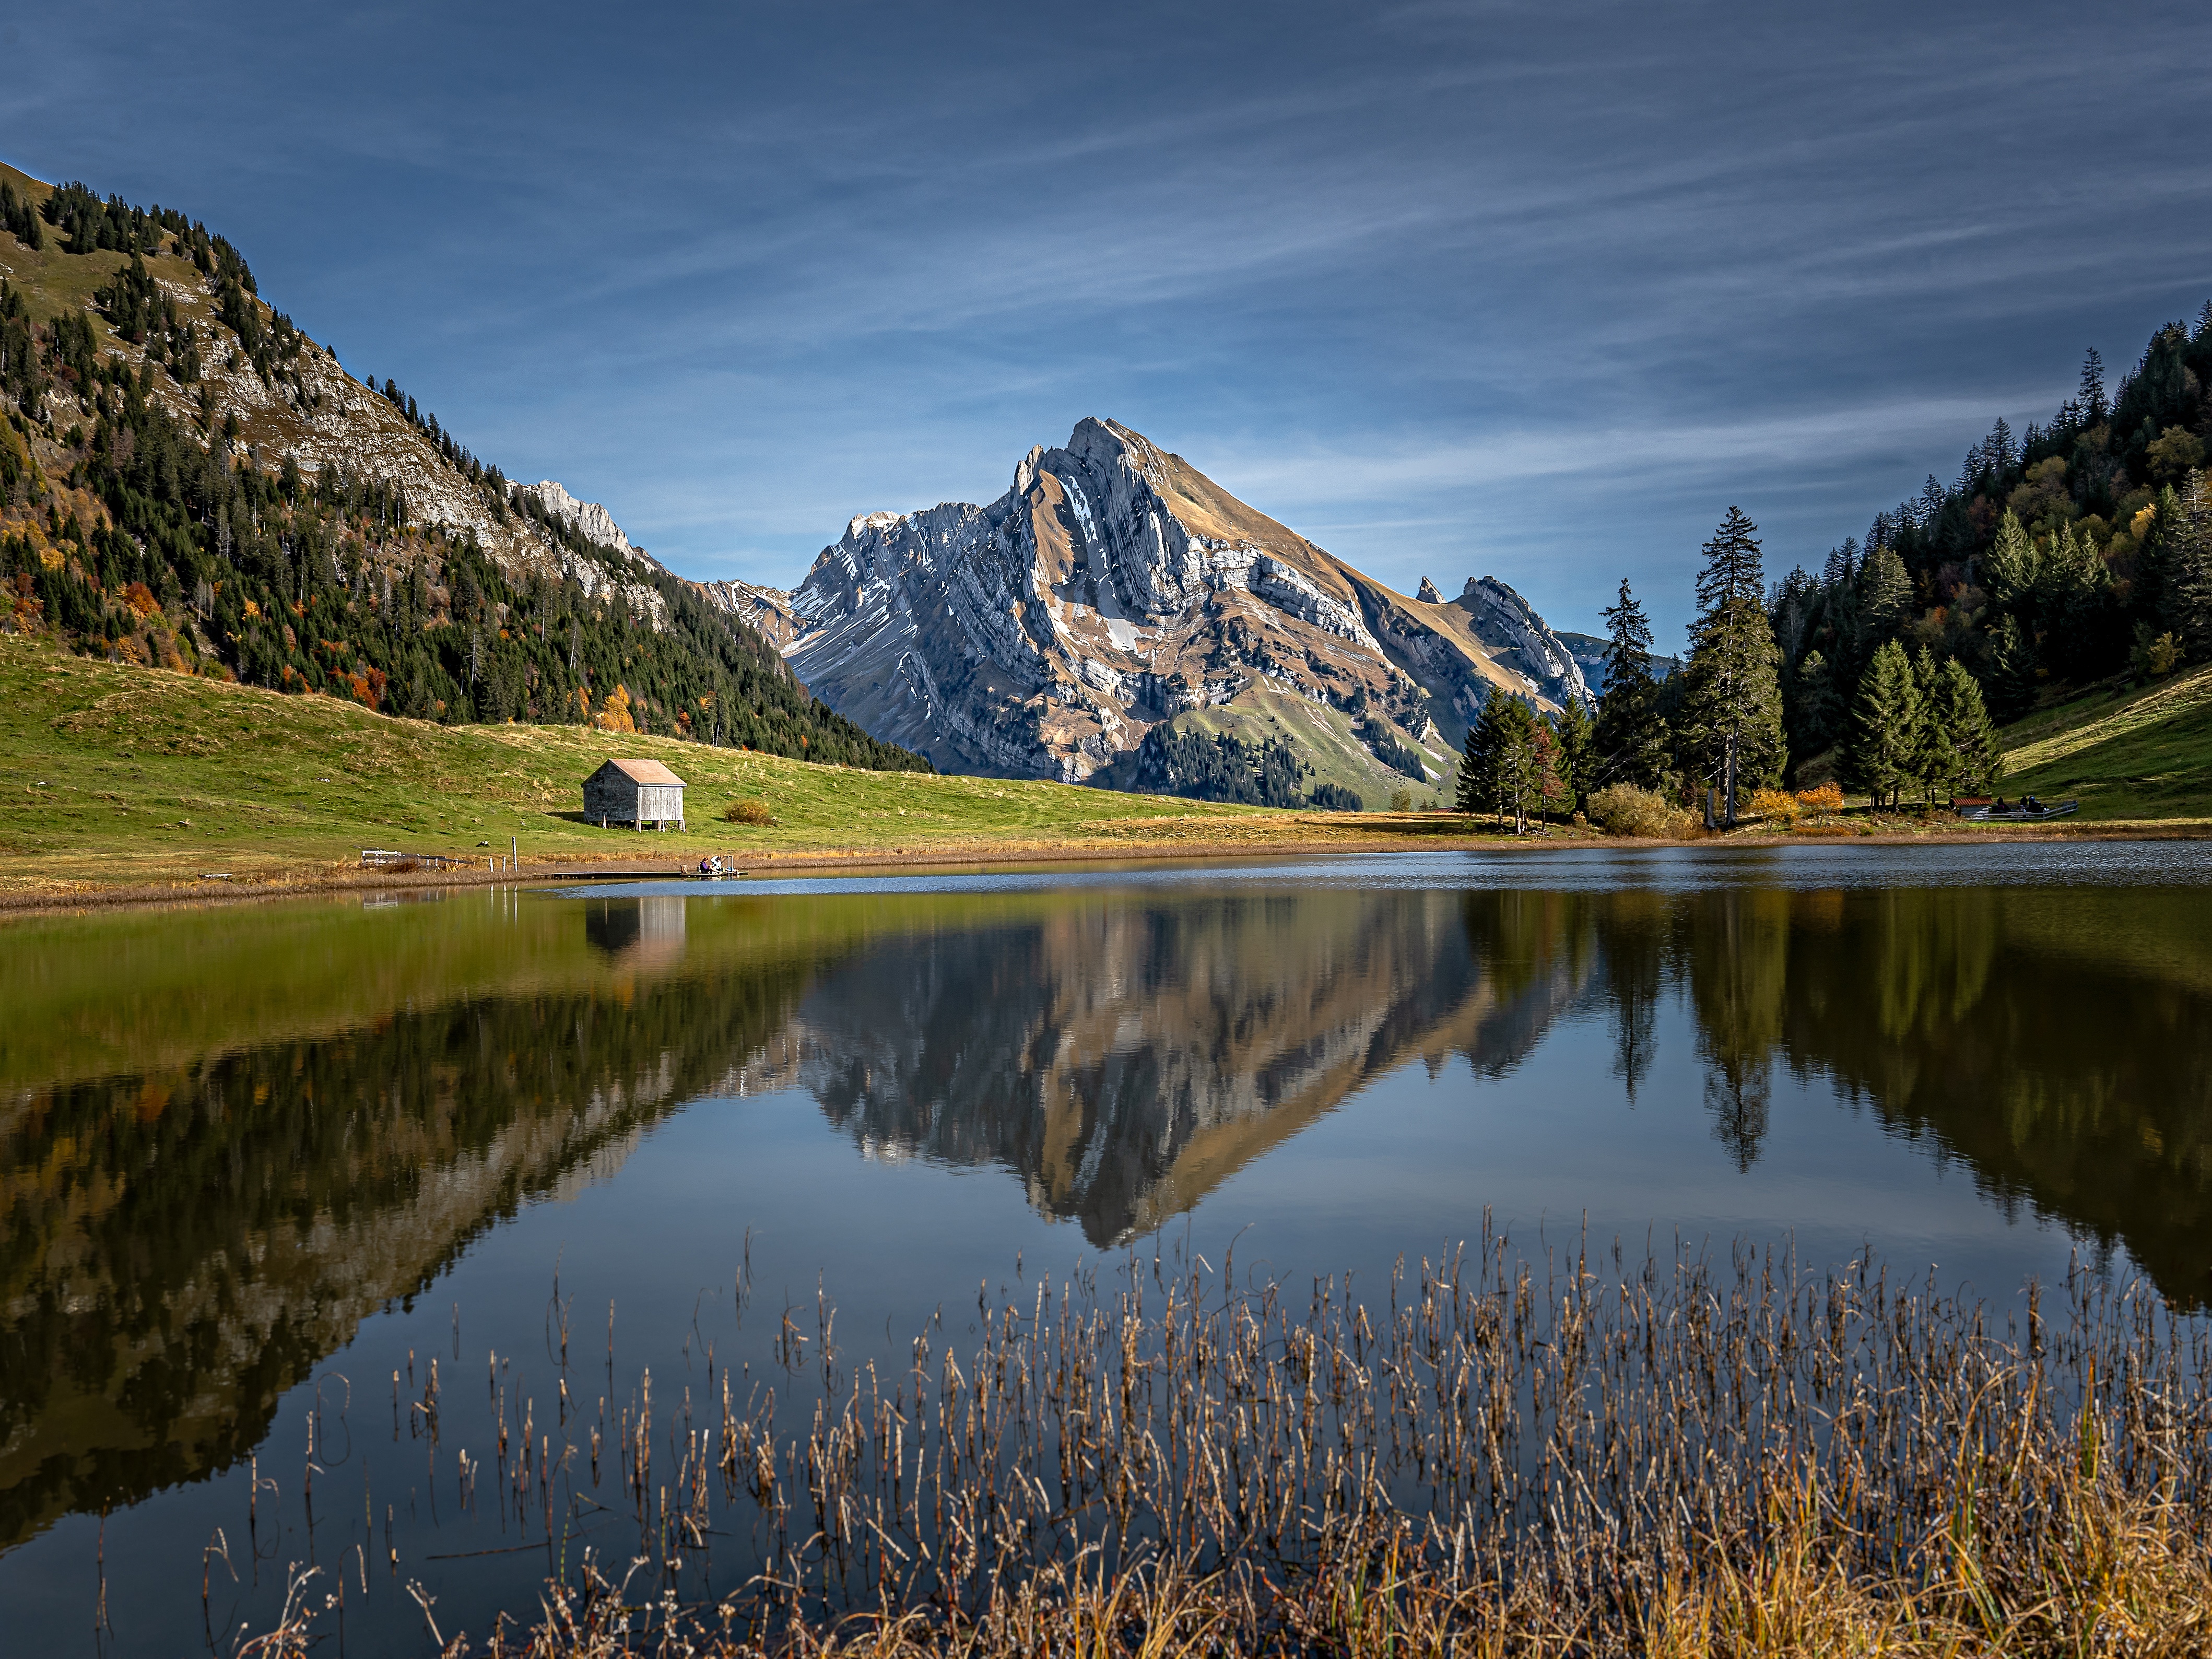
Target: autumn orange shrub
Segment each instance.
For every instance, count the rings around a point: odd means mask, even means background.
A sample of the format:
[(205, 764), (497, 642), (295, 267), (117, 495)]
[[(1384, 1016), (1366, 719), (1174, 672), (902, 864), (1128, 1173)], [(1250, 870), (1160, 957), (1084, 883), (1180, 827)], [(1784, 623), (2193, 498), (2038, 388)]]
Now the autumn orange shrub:
[(1844, 796), (1840, 786), (1832, 781), (1814, 788), (1799, 792), (1796, 798), (1802, 811), (1814, 813), (1838, 812), (1844, 808)]

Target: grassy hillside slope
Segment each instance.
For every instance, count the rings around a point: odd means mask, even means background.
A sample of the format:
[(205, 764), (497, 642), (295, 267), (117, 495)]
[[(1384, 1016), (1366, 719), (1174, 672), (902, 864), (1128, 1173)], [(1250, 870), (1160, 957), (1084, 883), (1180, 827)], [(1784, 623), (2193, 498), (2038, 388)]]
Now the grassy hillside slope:
[(1255, 750), (1272, 739), (1287, 740), (1312, 772), (1302, 785), (1309, 792), (1324, 783), (1334, 783), (1359, 796), (1369, 811), (1382, 811), (1395, 793), (1405, 792), (1416, 809), (1450, 805), (1455, 788), (1457, 757), (1446, 746), (1424, 747), (1400, 726), (1389, 726), (1390, 736), (1406, 748), (1416, 750), (1441, 778), (1424, 786), (1382, 764), (1356, 733), (1351, 714), (1288, 691), (1263, 686), (1249, 690), (1229, 703), (1182, 713), (1169, 722), (1173, 731), (1196, 731), (1210, 737), (1225, 733)]
[[(1048, 783), (854, 770), (659, 738), (610, 734), (585, 727), (493, 725), (452, 727), (379, 715), (333, 697), (277, 693), (188, 675), (73, 657), (37, 640), (0, 638), (0, 895), (72, 884), (197, 883), (201, 872), (228, 872), (241, 878), (319, 877), (356, 862), (367, 846), (483, 858), (518, 842), (525, 862), (582, 869), (649, 856), (672, 864), (715, 850), (753, 860), (800, 852), (945, 854), (1084, 848), (1136, 853), (1243, 842), (1354, 845), (1383, 828), (1343, 814), (1304, 814), (1133, 795)], [(659, 835), (598, 829), (580, 820), (580, 780), (615, 755), (659, 757), (688, 781), (688, 831)], [(721, 822), (723, 810), (735, 801), (762, 801), (777, 820), (772, 828)]]
[(2001, 786), (2008, 794), (2033, 793), (2046, 799), (2079, 799), (2083, 819), (2111, 820), (2212, 817), (2212, 665), (2145, 689), (2101, 690), (2038, 712), (2003, 730), (2008, 775)]

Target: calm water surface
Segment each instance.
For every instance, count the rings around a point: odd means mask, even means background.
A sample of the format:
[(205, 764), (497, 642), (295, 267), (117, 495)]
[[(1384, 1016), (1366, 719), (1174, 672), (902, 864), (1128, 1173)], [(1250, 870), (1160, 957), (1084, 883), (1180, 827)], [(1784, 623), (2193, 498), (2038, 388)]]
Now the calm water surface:
[[(1529, 1254), (1569, 1241), (1786, 1246), (1821, 1265), (1863, 1254), (2004, 1300), (2079, 1256), (2197, 1306), (2212, 1292), (2212, 848), (2114, 845), (1402, 856), (1247, 866), (597, 888), (16, 922), (0, 929), (0, 1600), (9, 1651), (175, 1654), (214, 1635), (270, 1621), (291, 1562), (347, 1583), (346, 1653), (427, 1652), (418, 1581), (447, 1637), (517, 1608), (586, 1546), (625, 1560), (638, 1528), (585, 1466), (589, 1427), (654, 1387), (656, 1433), (683, 1435), (682, 1400), (772, 1382), (803, 1398), (778, 1339), (792, 1329), (862, 1365), (938, 1322), (958, 1341), (979, 1297), (1090, 1264), (1107, 1279), (1166, 1255), (1289, 1280), (1350, 1272), (1356, 1289), (1494, 1224)], [(524, 1504), (500, 1485), (497, 1439), (525, 1424), (570, 1464)]]

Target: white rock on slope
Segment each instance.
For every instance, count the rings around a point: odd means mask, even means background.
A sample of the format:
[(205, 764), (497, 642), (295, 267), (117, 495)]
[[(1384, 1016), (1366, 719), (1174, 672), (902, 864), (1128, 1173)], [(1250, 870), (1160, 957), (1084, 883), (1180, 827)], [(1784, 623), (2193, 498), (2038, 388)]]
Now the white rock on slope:
[(535, 497), (546, 510), (571, 526), (589, 539), (627, 554), (639, 554), (604, 505), (576, 500), (560, 482), (548, 480), (520, 487), (524, 492)]

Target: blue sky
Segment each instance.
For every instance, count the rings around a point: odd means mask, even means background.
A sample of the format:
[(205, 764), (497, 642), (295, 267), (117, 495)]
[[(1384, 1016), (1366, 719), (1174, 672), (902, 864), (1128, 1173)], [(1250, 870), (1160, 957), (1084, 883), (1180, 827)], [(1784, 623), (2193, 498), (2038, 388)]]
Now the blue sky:
[(357, 372), (395, 378), (474, 450), (521, 478), (558, 477), (684, 574), (793, 584), (853, 513), (996, 496), (1023, 453), (1095, 413), (1131, 424), (1331, 550), (1401, 588), (1496, 574), (1562, 627), (1588, 628), (1624, 574), (1677, 642), (1700, 543), (1730, 502), (1763, 525), (1772, 574), (1819, 556), (1935, 471), (1948, 477), (1994, 416), (2047, 416), (2091, 344), (2124, 368), (2154, 327), (2212, 297), (2212, 13), (2199, 6), (1115, 5), (919, 5), (149, 7), (90, 1), (0, 21), (0, 155), (37, 175), (181, 207), (240, 244), (267, 295)]

